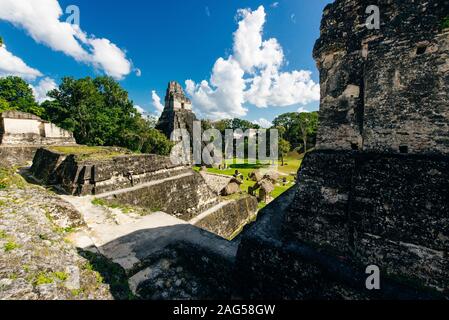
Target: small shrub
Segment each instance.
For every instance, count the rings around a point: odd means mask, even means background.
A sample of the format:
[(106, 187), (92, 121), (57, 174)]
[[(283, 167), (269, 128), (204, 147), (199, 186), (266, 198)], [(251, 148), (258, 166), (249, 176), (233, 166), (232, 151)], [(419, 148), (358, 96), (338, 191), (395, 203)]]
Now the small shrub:
[(45, 273), (42, 272), (38, 274), (34, 282), (34, 285), (37, 286), (45, 284), (50, 284), (54, 282), (53, 278)]
[(53, 277), (62, 281), (66, 281), (68, 278), (68, 274), (64, 272), (53, 272), (53, 274), (51, 275), (55, 276)]
[(90, 202), (94, 205), (99, 206), (106, 206), (107, 204), (105, 200), (103, 199), (95, 198), (97, 199), (92, 200), (92, 202)]
[(7, 252), (13, 251), (14, 250), (20, 247), (19, 245), (12, 241), (8, 241), (5, 245), (4, 247), (4, 251)]
[(72, 296), (77, 297), (84, 291), (81, 289), (75, 289), (71, 290), (71, 292)]

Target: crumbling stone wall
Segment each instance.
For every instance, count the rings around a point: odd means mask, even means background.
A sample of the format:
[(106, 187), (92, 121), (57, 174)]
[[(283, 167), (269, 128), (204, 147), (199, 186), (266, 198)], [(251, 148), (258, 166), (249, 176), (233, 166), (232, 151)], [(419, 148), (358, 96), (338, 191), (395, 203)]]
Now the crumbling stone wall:
[[(380, 152), (401, 153), (430, 153), (449, 154), (449, 114), (447, 106), (449, 99), (449, 29), (441, 30), (441, 23), (448, 14), (448, 1), (435, 0), (418, 2), (402, 1), (385, 1), (352, 0), (350, 1), (337, 1), (325, 8), (321, 28), (321, 35), (315, 46), (314, 53), (321, 74), (321, 92), (320, 125), (317, 144), (318, 149), (338, 149), (349, 150), (354, 149)], [(380, 10), (381, 25), (379, 30), (370, 30), (364, 25), (368, 16), (365, 11), (369, 5), (377, 5)]]
[(72, 133), (62, 129), (50, 123), (43, 120), (37, 116), (30, 114), (12, 110), (13, 111), (6, 111), (0, 114), (0, 143), (3, 145), (55, 145), (76, 144), (75, 140)]
[(186, 96), (180, 84), (176, 82), (170, 82), (167, 89), (165, 100), (165, 107), (158, 121), (156, 128), (165, 134), (170, 139), (173, 131), (179, 129), (186, 129), (192, 139), (193, 136), (193, 124), (197, 119), (191, 108), (191, 102)]
[(175, 216), (183, 220), (188, 221), (204, 211), (217, 204), (219, 200), (205, 182), (199, 173), (191, 171), (190, 174), (179, 176), (172, 179), (167, 179), (154, 184), (144, 185), (138, 188), (126, 190), (123, 192), (117, 192), (105, 198), (123, 204), (127, 204), (147, 208), (154, 212), (161, 211)]
[(190, 169), (186, 167), (182, 166), (173, 165), (169, 157), (165, 157), (151, 154), (139, 155), (125, 155), (102, 160), (80, 160), (74, 155), (59, 153), (45, 148), (41, 148), (36, 152), (31, 171), (36, 178), (47, 184), (58, 186), (69, 194), (76, 195), (100, 194), (106, 192), (130, 187), (147, 182), (161, 179), (185, 173)]
[[(449, 62), (448, 47), (449, 31), (440, 29), (443, 18), (449, 15), (449, 1), (372, 1), (338, 0), (325, 8), (320, 37), (314, 50), (321, 76), (321, 101), (317, 151), (307, 155), (302, 164), (295, 193), (280, 196), (276, 209), (272, 203), (259, 214), (260, 219), (243, 234), (236, 264), (242, 272), (243, 296), (252, 298), (331, 299), (424, 299), (449, 297), (449, 129)], [(368, 30), (365, 25), (366, 18), (365, 9), (370, 5), (378, 5), (381, 12), (381, 30)], [(367, 290), (365, 269), (370, 264), (380, 268), (381, 290)]]
[(250, 221), (250, 219), (254, 218), (258, 210), (258, 203), (256, 198), (251, 196), (242, 196), (241, 198), (224, 202), (222, 206), (217, 209), (198, 221), (194, 225), (218, 235), (224, 238), (229, 239), (233, 236), (236, 231)]

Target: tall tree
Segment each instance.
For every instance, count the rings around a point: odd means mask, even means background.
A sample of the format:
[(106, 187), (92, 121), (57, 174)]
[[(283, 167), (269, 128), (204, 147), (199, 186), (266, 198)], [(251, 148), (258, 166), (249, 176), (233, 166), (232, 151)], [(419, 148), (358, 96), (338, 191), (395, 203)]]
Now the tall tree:
[(0, 104), (2, 108), (6, 108), (3, 110), (16, 110), (24, 112), (32, 113), (36, 115), (40, 116), (44, 113), (44, 109), (37, 104), (34, 97), (33, 92), (29, 84), (19, 77), (13, 76), (8, 76), (0, 79), (0, 98), (2, 101)]
[(167, 154), (171, 147), (170, 141), (161, 135), (154, 127), (154, 123), (149, 119), (143, 117), (136, 109), (133, 103), (128, 97), (128, 93), (113, 79), (109, 77), (101, 77), (93, 79), (89, 77), (76, 80), (70, 77), (65, 77), (58, 88), (49, 92), (48, 96), (55, 100), (43, 102), (46, 111), (45, 118), (67, 130), (73, 131), (77, 142), (82, 144), (93, 145), (122, 146), (135, 151)]
[(286, 113), (279, 116), (273, 121), (274, 126), (278, 128), (281, 127), (285, 129), (285, 133), (282, 135), (285, 140), (289, 141), (291, 145), (295, 147), (301, 145), (305, 151), (315, 144), (318, 125), (318, 112), (302, 113), (293, 112), (291, 113)]
[(300, 113), (298, 118), (299, 122), (298, 121), (300, 132), (299, 130), (300, 137), (301, 137), (304, 149), (304, 153), (308, 151), (308, 141), (310, 137), (314, 136), (316, 137), (317, 130), (318, 126), (318, 114), (315, 112), (311, 113)]
[(291, 146), (289, 142), (287, 140), (280, 138), (278, 144), (279, 150), (278, 154), (280, 159), (281, 159), (281, 165), (284, 166), (284, 160), (286, 156), (291, 150)]

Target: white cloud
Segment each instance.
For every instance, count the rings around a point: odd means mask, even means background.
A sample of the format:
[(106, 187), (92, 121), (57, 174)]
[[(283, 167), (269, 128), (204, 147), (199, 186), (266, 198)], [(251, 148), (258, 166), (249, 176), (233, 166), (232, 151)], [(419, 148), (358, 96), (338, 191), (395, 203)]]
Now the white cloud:
[(104, 70), (106, 74), (111, 76), (116, 79), (122, 79), (123, 77), (131, 72), (131, 64), (126, 58), (125, 53), (114, 44), (107, 39), (90, 39), (86, 41), (92, 46), (92, 55), (91, 59), (94, 66), (99, 69)]
[(238, 28), (234, 34), (233, 53), (226, 59), (221, 57), (216, 62), (213, 68), (211, 77), (209, 82), (204, 80), (198, 84), (191, 80), (186, 80), (186, 91), (192, 98), (193, 105), (196, 111), (202, 115), (213, 119), (217, 119), (225, 117), (240, 117), (246, 115), (248, 111), (244, 104), (248, 103), (263, 108), (271, 106), (280, 107), (298, 104), (305, 105), (311, 102), (319, 100), (320, 94), (319, 85), (312, 80), (310, 71), (296, 70), (289, 72), (282, 72), (281, 68), (286, 64), (282, 47), (275, 38), (263, 40), (263, 27), (266, 21), (265, 7), (261, 6), (256, 10), (242, 9), (238, 11)]
[(134, 108), (142, 115), (146, 113), (146, 112), (143, 108), (138, 105), (134, 105)]
[(47, 97), (47, 93), (52, 90), (56, 88), (57, 88), (57, 86), (56, 82), (52, 79), (48, 77), (45, 78), (41, 80), (40, 80), (37, 86), (31, 86), (34, 95), (37, 101), (40, 103), (44, 102), (46, 100), (51, 100), (51, 98)]
[(131, 62), (126, 58), (126, 54), (114, 44), (107, 39), (102, 38), (98, 39), (93, 36), (89, 36), (76, 25), (60, 21), (63, 12), (57, 0), (0, 0), (0, 19), (10, 22), (16, 26), (25, 29), (36, 42), (44, 44), (56, 51), (62, 52), (78, 61), (93, 65), (93, 66), (102, 70), (107, 74), (117, 79), (121, 79), (131, 72)]
[(1, 45), (0, 48), (0, 77), (11, 76), (18, 76), (23, 78), (27, 80), (33, 80), (38, 77), (42, 76), (41, 72), (36, 69), (29, 67), (22, 59), (18, 57), (13, 55), (12, 53), (8, 51), (5, 45)]
[(152, 92), (152, 105), (155, 109), (155, 111), (157, 114), (161, 114), (164, 108), (164, 107), (161, 102), (161, 98), (159, 97), (155, 91), (154, 89)]
[(311, 112), (307, 110), (303, 107), (301, 107), (296, 111), (299, 113), (309, 113)]
[(267, 129), (272, 127), (273, 125), (273, 123), (268, 120), (264, 118), (260, 118), (259, 120), (256, 120), (252, 122), (258, 125), (263, 128)]
[(279, 6), (279, 2), (275, 2), (270, 5), (272, 8), (277, 8)]
[(210, 10), (208, 6), (205, 7), (205, 12), (208, 17), (212, 16), (211, 15)]
[(137, 68), (135, 68), (134, 71), (137, 77), (141, 77), (142, 73), (141, 69)]

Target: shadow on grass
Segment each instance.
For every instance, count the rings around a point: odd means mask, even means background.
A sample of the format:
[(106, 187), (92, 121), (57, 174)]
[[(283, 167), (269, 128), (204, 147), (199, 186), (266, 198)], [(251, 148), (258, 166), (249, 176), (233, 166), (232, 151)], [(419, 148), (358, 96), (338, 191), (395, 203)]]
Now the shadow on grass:
[(229, 168), (234, 169), (259, 169), (264, 168), (268, 166), (267, 164), (263, 164), (260, 163), (256, 164), (232, 164), (228, 165)]
[(100, 254), (80, 249), (77, 249), (79, 254), (84, 258), (88, 260), (93, 271), (97, 272), (102, 276), (103, 282), (109, 285), (112, 296), (117, 300), (135, 300), (137, 299), (132, 292), (129, 287), (128, 278), (123, 268), (117, 264), (112, 262), (105, 257)]

